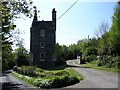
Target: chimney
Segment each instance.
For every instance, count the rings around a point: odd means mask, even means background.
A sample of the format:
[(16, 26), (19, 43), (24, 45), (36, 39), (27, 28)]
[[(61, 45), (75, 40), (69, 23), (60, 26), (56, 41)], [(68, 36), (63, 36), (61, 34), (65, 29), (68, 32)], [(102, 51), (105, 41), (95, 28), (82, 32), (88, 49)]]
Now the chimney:
[(55, 7), (52, 12), (52, 20), (54, 28), (55, 31), (56, 29), (56, 14)]

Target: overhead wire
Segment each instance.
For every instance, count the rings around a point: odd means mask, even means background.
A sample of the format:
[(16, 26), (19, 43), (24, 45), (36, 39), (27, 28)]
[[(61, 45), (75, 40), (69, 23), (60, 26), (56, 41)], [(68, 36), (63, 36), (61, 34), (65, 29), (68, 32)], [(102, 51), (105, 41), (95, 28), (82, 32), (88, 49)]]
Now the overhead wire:
[(63, 13), (56, 21), (58, 20), (68, 12), (79, 0), (78, 0), (75, 2)]

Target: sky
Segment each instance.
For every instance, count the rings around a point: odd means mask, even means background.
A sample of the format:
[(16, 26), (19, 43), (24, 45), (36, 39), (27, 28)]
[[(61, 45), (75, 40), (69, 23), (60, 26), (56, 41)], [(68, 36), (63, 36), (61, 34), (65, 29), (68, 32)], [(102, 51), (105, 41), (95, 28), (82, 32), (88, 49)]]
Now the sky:
[[(108, 22), (109, 25), (111, 25), (112, 20), (111, 18), (114, 13), (114, 8), (116, 4), (116, 2), (82, 2), (79, 0), (66, 14), (59, 19), (57, 20), (56, 33), (56, 42), (57, 42), (61, 45), (67, 45), (67, 46), (71, 44), (76, 44), (78, 40), (80, 40), (88, 37), (89, 34), (90, 38), (94, 37), (95, 36), (94, 32), (95, 33), (99, 25), (104, 22)], [(33, 0), (33, 6), (34, 4), (37, 8), (37, 10), (40, 10), (40, 13), (37, 15), (41, 17), (37, 19), (40, 21), (42, 20), (47, 21), (51, 21), (52, 19), (52, 10), (54, 7), (57, 12), (57, 18), (59, 18), (73, 3), (77, 0), (72, 0), (68, 1), (64, 0), (59, 1), (51, 0), (44, 0), (39, 1), (37, 0)], [(32, 22), (33, 18), (26, 18), (26, 20), (25, 20), (21, 18), (21, 19), (16, 20), (15, 22), (17, 26), (17, 28), (19, 28), (21, 32), (24, 31), (24, 34), (21, 34), (20, 37), (24, 39), (24, 44), (25, 48), (30, 49), (30, 29)], [(23, 17), (25, 18), (24, 15)]]

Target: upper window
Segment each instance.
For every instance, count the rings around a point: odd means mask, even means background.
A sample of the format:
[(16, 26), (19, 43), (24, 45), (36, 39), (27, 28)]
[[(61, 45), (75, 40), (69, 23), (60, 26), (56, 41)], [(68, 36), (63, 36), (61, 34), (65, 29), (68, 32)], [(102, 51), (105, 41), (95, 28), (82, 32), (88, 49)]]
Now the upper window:
[(41, 37), (44, 37), (45, 35), (45, 30), (42, 29), (40, 33)]

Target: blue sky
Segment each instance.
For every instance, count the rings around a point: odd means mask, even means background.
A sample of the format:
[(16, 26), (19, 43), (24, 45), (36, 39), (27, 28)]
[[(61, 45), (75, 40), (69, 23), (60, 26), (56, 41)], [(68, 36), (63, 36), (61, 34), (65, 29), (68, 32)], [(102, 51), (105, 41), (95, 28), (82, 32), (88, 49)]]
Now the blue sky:
[[(93, 37), (96, 35), (94, 34), (98, 26), (103, 22), (108, 22), (108, 24), (111, 24), (111, 18), (114, 12), (114, 8), (116, 4), (116, 2), (81, 2), (79, 1), (61, 18), (57, 21), (56, 38), (56, 42), (57, 42), (62, 45), (65, 44), (65, 45), (76, 44), (78, 40), (86, 38), (87, 38), (89, 34), (91, 39)], [(43, 20), (47, 21), (47, 20), (51, 21), (52, 19), (52, 9), (55, 8), (57, 12), (57, 18), (62, 14), (76, 1), (73, 0), (72, 2), (72, 0), (68, 2), (69, 1), (65, 1), (57, 2), (56, 1), (50, 2), (46, 2), (35, 0), (33, 2), (33, 4), (38, 7), (36, 8), (41, 11), (40, 12), (39, 14), (38, 12), (38, 16), (40, 16), (39, 20)], [(24, 43), (25, 47), (29, 50), (30, 46), (30, 29), (32, 22), (33, 18), (29, 19), (30, 18), (26, 18), (26, 20), (25, 20), (21, 18), (15, 22), (20, 30), (23, 31), (24, 29), (25, 33), (26, 34), (21, 34), (20, 37), (22, 37), (24, 39)]]

